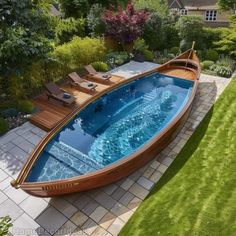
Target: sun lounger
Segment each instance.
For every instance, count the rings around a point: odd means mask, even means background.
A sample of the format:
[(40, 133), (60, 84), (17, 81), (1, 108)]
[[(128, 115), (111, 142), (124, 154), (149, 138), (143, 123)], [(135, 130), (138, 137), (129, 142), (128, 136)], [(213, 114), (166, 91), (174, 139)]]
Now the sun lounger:
[(63, 103), (63, 105), (70, 105), (75, 102), (75, 98), (74, 96), (59, 88), (55, 83), (52, 82), (47, 84), (46, 83), (45, 87), (47, 91), (47, 96), (49, 100), (51, 98), (57, 100)]
[(84, 68), (86, 72), (86, 76), (90, 79), (95, 81), (99, 83), (109, 83), (110, 81), (111, 75), (105, 74), (100, 73), (96, 71), (92, 65), (88, 65), (84, 67)]
[(95, 88), (98, 86), (86, 80), (81, 78), (76, 72), (73, 72), (68, 75), (68, 79), (70, 79), (71, 85), (76, 87), (80, 90), (87, 93), (91, 93), (95, 92)]

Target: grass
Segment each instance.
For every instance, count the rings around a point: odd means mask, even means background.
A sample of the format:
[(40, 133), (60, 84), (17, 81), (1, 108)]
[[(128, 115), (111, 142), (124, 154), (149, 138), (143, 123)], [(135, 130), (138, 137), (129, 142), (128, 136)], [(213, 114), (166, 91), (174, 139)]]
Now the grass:
[(236, 235), (236, 77), (226, 89), (214, 106), (209, 112), (170, 167), (165, 173), (152, 191), (122, 230), (120, 236), (134, 235), (137, 236), (168, 236), (166, 235), (195, 236), (227, 236)]

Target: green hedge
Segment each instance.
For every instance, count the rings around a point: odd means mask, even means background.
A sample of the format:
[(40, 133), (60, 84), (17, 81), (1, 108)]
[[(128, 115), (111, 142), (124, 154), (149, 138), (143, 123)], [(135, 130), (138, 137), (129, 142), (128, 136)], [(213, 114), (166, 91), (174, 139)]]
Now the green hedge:
[(0, 118), (0, 136), (4, 134), (8, 131), (8, 124), (6, 120), (1, 117)]
[(34, 106), (32, 102), (28, 100), (20, 100), (18, 103), (18, 110), (24, 112), (28, 114), (31, 114), (33, 112), (34, 108)]
[(95, 62), (91, 63), (95, 70), (102, 72), (107, 72), (108, 70), (109, 69), (107, 64), (103, 62), (99, 61), (97, 62)]

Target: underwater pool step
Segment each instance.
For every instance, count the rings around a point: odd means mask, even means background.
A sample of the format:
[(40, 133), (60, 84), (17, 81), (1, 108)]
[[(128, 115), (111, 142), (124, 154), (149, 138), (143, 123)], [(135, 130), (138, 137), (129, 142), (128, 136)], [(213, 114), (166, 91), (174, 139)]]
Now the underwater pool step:
[(74, 152), (73, 155), (71, 150), (68, 150), (68, 147), (65, 147), (56, 141), (51, 144), (47, 146), (46, 151), (52, 156), (56, 159), (63, 163), (70, 168), (75, 170), (83, 174), (91, 172), (101, 168), (101, 165), (96, 165), (95, 162), (90, 161), (92, 160), (87, 160), (87, 162), (85, 162), (86, 160), (82, 155), (78, 155), (78, 153), (77, 152), (76, 156)]

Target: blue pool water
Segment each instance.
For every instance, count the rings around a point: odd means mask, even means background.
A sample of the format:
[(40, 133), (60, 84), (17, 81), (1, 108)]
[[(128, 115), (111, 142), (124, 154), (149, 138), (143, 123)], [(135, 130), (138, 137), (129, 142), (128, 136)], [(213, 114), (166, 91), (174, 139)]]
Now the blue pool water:
[(159, 74), (153, 74), (129, 83), (103, 96), (85, 108), (48, 143), (28, 177), (28, 182), (38, 182), (63, 179), (85, 174), (100, 169), (125, 157), (135, 152), (148, 142), (173, 120), (187, 102), (192, 90), (193, 82), (166, 76)]

